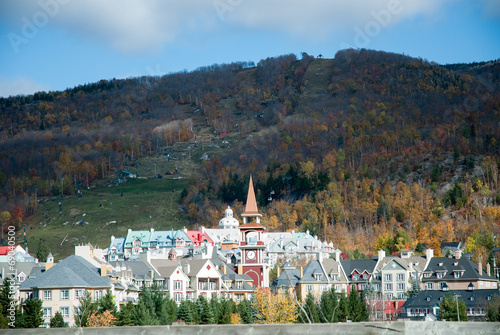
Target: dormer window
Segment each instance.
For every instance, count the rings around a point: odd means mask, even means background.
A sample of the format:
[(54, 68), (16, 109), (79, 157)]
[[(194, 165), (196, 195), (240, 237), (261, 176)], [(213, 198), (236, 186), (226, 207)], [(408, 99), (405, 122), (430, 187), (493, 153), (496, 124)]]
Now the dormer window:
[(364, 273), (366, 274), (363, 274), (363, 279), (368, 279), (368, 274)]
[(424, 274), (425, 279), (426, 278), (430, 278), (431, 277), (431, 273), (427, 272), (425, 273)]
[(470, 301), (474, 301), (474, 296), (471, 296), (470, 299)]
[(315, 281), (316, 280), (321, 280), (322, 278), (322, 274), (314, 274)]
[(458, 262), (454, 262), (453, 264), (454, 266), (458, 266)]
[(352, 277), (353, 279), (354, 280), (358, 280), (359, 278), (359, 276), (356, 272), (355, 275), (354, 273)]
[(332, 274), (334, 273), (330, 274), (332, 280), (337, 281), (338, 281), (338, 274)]
[(440, 262), (439, 261), (438, 266), (443, 266), (443, 264), (444, 263)]

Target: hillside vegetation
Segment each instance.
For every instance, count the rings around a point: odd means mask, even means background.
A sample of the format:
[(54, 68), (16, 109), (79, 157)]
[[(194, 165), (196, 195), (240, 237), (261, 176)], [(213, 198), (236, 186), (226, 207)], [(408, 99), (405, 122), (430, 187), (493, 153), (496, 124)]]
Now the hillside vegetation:
[[(237, 63), (204, 67), (192, 72), (162, 76), (103, 81), (58, 92), (43, 92), (0, 100), (0, 185), (2, 189), (2, 214), (10, 224), (21, 226), (26, 222), (37, 239), (41, 235), (40, 206), (35, 203), (34, 198), (66, 196), (85, 189), (114, 179), (115, 170), (143, 171), (142, 176), (150, 177), (177, 169), (180, 175), (187, 178), (179, 190), (175, 208), (186, 225), (216, 226), (228, 203), (241, 213), (245, 200), (249, 175), (253, 176), (263, 223), (271, 230), (306, 229), (357, 257), (384, 248), (392, 252), (426, 243), (437, 250), (441, 241), (462, 241), (475, 256), (485, 258), (495, 245), (500, 223), (500, 187), (499, 183), (500, 149), (500, 62), (440, 65), (402, 55), (366, 50), (343, 50), (332, 59), (319, 59), (303, 54), (300, 60), (294, 55), (269, 58), (257, 63)], [(149, 225), (140, 212), (119, 221), (119, 231)], [(58, 223), (62, 235), (75, 229)]]

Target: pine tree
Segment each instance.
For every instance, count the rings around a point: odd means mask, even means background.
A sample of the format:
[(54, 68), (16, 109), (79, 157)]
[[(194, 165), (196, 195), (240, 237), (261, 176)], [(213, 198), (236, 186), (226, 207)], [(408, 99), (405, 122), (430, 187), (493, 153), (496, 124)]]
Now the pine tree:
[(43, 320), (42, 301), (38, 299), (30, 299), (25, 302), (23, 315), (24, 317), (24, 328), (37, 328), (43, 324)]
[(359, 314), (357, 320), (359, 322), (369, 321), (369, 311), (366, 299), (366, 296), (364, 291), (361, 291), (359, 299), (359, 306), (358, 311), (359, 309)]
[(13, 303), (13, 299), (10, 297), (14, 296), (14, 293), (11, 284), (13, 281), (11, 278), (7, 277), (3, 280), (3, 286), (1, 290), (0, 291), (0, 304), (2, 308), (1, 309), (1, 314), (6, 317), (8, 316), (8, 309), (11, 305)]
[(60, 328), (67, 327), (67, 325), (64, 321), (64, 319), (62, 315), (58, 310), (50, 320), (50, 328)]
[(207, 300), (207, 299), (200, 295), (198, 299), (200, 319), (200, 324), (213, 324), (214, 322), (214, 314), (210, 305)]
[(335, 322), (346, 322), (347, 317), (349, 312), (349, 305), (348, 300), (344, 292), (340, 293), (339, 306), (336, 313), (335, 314)]
[(114, 297), (111, 293), (111, 290), (108, 288), (106, 291), (106, 295), (103, 296), (98, 302), (98, 310), (101, 314), (102, 313), (107, 310), (108, 310), (114, 315), (116, 315), (117, 309), (114, 299)]
[(319, 306), (318, 311), (320, 318), (320, 322), (325, 323), (331, 323), (335, 321), (335, 314), (338, 308), (337, 295), (333, 288), (328, 291), (324, 292), (321, 296), (321, 298)]
[(191, 324), (193, 321), (192, 308), (190, 305), (190, 301), (184, 300), (182, 300), (177, 311), (177, 319), (184, 321), (187, 324)]
[(132, 313), (135, 307), (131, 301), (129, 301), (116, 315), (115, 325), (118, 326), (130, 326), (134, 325), (134, 323), (132, 319)]
[(136, 325), (157, 325), (158, 321), (155, 315), (151, 313), (149, 309), (147, 308), (144, 300), (140, 300), (136, 307), (134, 309), (132, 313), (132, 320), (135, 326)]
[(238, 313), (240, 314), (241, 320), (244, 324), (253, 324), (255, 319), (255, 315), (251, 301), (245, 299), (238, 304), (237, 309)]
[[(314, 296), (310, 293), (308, 293), (305, 302), (302, 304), (303, 308), (300, 313), (299, 320), (304, 323), (309, 322), (309, 321), (313, 323), (319, 323), (319, 316), (318, 309), (316, 305)], [(307, 317), (305, 314), (303, 313), (307, 313)]]
[(236, 309), (236, 305), (232, 299), (223, 299), (219, 301), (220, 309), (220, 313), (219, 318), (217, 323), (220, 324), (231, 324), (231, 317), (234, 312)]

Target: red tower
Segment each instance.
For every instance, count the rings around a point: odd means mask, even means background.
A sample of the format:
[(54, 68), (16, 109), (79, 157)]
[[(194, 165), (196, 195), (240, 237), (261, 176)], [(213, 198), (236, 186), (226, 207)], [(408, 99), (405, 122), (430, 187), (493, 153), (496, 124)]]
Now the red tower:
[[(250, 177), (249, 187), (245, 212), (240, 215), (243, 217), (243, 224), (239, 226), (241, 234), (241, 241), (239, 247), (242, 253), (242, 258), (240, 268), (238, 272), (240, 274), (247, 274), (252, 278), (255, 287), (269, 287), (269, 273), (268, 266), (264, 262), (264, 254), (265, 246), (263, 242), (262, 234), (264, 233), (265, 227), (260, 224), (260, 217), (262, 216), (258, 211), (253, 185), (252, 176)], [(255, 219), (255, 222), (251, 222), (251, 218)]]

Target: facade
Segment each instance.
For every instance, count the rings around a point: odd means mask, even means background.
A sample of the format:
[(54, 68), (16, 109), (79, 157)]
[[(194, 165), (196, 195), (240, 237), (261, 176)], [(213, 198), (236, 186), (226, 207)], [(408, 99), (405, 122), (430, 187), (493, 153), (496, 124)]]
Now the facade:
[(362, 291), (366, 290), (372, 279), (373, 273), (377, 262), (371, 258), (366, 260), (341, 260), (340, 262), (347, 278), (347, 280), (349, 283), (346, 294), (350, 294), (351, 289), (355, 288), (358, 291)]
[(423, 273), (422, 282), (422, 289), (427, 290), (468, 290), (471, 286), (474, 290), (489, 289), (497, 289), (497, 278), (491, 275), (489, 263), (486, 267), (484, 271), (480, 262), (478, 265), (466, 257), (462, 257), (461, 251), (457, 250), (452, 257), (433, 257)]
[(297, 294), (303, 301), (308, 294), (312, 294), (316, 300), (319, 300), (321, 294), (327, 291), (330, 287), (330, 283), (326, 272), (320, 260), (313, 260), (308, 263), (304, 268), (300, 270), (301, 276), (298, 282), (297, 289)]
[(419, 256), (412, 256), (411, 252), (407, 250), (402, 250), (400, 257), (394, 256), (386, 257), (383, 250), (378, 251), (378, 260), (374, 270), (371, 282), (375, 291), (383, 294), (384, 300), (406, 300), (406, 293), (411, 287), (414, 281), (419, 281), (425, 268), (427, 263), (432, 257), (432, 248), (425, 251), (429, 254), (426, 258)]
[(79, 305), (79, 298), (83, 296), (85, 291), (89, 291), (93, 299), (98, 299), (105, 295), (109, 288), (113, 295), (114, 281), (108, 277), (108, 272), (106, 268), (102, 269), (94, 266), (82, 257), (72, 255), (54, 265), (51, 261), (46, 263), (46, 268), (32, 272), (28, 278), (19, 286), (21, 304), (27, 299), (33, 298), (42, 300), (44, 324), (46, 327), (50, 322), (50, 318), (54, 316), (57, 311), (61, 313), (65, 321), (70, 327), (74, 325), (74, 308)]

